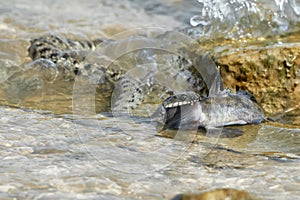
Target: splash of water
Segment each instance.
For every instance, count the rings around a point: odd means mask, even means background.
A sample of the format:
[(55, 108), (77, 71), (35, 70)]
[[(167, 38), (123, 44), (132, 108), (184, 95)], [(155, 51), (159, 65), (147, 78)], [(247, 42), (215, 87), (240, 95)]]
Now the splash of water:
[(234, 38), (255, 37), (261, 37), (273, 34), (281, 34), (290, 31), (294, 31), (298, 27), (294, 26), (300, 21), (300, 4), (295, 0), (276, 0), (261, 2), (254, 0), (198, 0), (199, 4), (199, 12), (200, 13), (190, 18), (190, 24), (195, 28), (190, 30), (190, 34), (197, 37), (210, 36), (210, 37), (223, 36), (234, 39)]

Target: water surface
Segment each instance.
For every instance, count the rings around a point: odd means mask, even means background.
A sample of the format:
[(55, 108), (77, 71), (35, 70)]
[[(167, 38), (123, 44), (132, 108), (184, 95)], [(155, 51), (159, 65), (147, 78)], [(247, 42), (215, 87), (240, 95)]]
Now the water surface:
[[(169, 199), (181, 192), (200, 192), (216, 188), (232, 188), (246, 190), (264, 199), (297, 199), (300, 195), (300, 153), (299, 155), (300, 131), (299, 126), (279, 123), (270, 122), (259, 125), (249, 125), (230, 128), (243, 131), (243, 135), (236, 137), (207, 138), (199, 131), (157, 133), (155, 128), (149, 120), (141, 117), (117, 118), (106, 112), (96, 113), (73, 113), (73, 83), (59, 79), (53, 82), (38, 71), (27, 70), (31, 61), (27, 55), (30, 39), (49, 33), (57, 34), (73, 38), (90, 39), (119, 36), (115, 34), (141, 27), (158, 27), (164, 30), (174, 30), (188, 27), (188, 20), (198, 13), (197, 2), (189, 1), (141, 2), (135, 1), (71, 1), (26, 1), (1, 1), (0, 16), (0, 83), (1, 87), (0, 96), (1, 105), (0, 110), (0, 152), (1, 160), (0, 175), (1, 179), (0, 192), (1, 199), (122, 199)], [(231, 50), (225, 45), (215, 51), (227, 52)], [(101, 97), (98, 104), (107, 107), (105, 103), (108, 99)], [(288, 41), (297, 44), (297, 35)], [(236, 130), (224, 130), (230, 133)], [(293, 116), (298, 117), (298, 111)], [(254, 43), (257, 47), (262, 44)]]

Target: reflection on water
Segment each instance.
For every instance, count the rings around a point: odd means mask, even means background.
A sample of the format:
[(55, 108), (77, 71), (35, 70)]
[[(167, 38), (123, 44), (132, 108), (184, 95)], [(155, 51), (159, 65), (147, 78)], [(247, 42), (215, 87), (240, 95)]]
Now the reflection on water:
[[(21, 199), (144, 199), (169, 199), (181, 192), (197, 192), (224, 187), (244, 190), (266, 199), (295, 199), (300, 196), (299, 190), (300, 182), (300, 157), (299, 109), (295, 106), (286, 109), (286, 113), (274, 119), (283, 123), (268, 122), (258, 125), (235, 126), (224, 129), (222, 137), (209, 140), (202, 131), (173, 131), (158, 133), (150, 119), (139, 117), (117, 118), (106, 112), (110, 105), (110, 93), (105, 92), (107, 88), (97, 88), (96, 95), (89, 98), (89, 86), (77, 92), (77, 103), (92, 107), (79, 107), (88, 111), (82, 115), (72, 115), (74, 106), (73, 92), (75, 80), (59, 77), (55, 68), (44, 68), (41, 64), (39, 69), (26, 55), (30, 39), (38, 37), (47, 32), (55, 33), (73, 38), (88, 39), (104, 38), (134, 27), (163, 25), (167, 31), (186, 26), (185, 21), (198, 13), (195, 4), (177, 1), (139, 3), (135, 1), (95, 1), (84, 2), (74, 1), (71, 7), (68, 1), (47, 1), (43, 3), (39, 1), (17, 1), (1, 2), (0, 29), (0, 105), (0, 140), (1, 172), (0, 199), (16, 198)], [(204, 43), (205, 48), (220, 54), (234, 53), (231, 47), (238, 44), (225, 41), (221, 44), (217, 42), (209, 45)], [(299, 36), (291, 34), (281, 40), (285, 43), (297, 44)], [(132, 64), (138, 62), (128, 55), (121, 58), (119, 62)], [(254, 41), (248, 48), (265, 46)], [(186, 10), (190, 10), (190, 16), (186, 17)], [(271, 38), (269, 43), (273, 44), (275, 38)], [(159, 59), (171, 57), (163, 55)], [(157, 100), (149, 98), (149, 103)], [(173, 40), (171, 36), (164, 40)], [(240, 45), (246, 47), (247, 42)], [(262, 42), (267, 44), (267, 38)], [(86, 101), (93, 102), (86, 105)], [(295, 65), (299, 64), (296, 58)]]

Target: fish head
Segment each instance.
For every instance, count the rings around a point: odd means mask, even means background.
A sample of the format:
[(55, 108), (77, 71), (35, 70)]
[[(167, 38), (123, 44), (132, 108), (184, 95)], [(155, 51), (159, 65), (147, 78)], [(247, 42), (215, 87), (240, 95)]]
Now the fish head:
[(182, 94), (174, 95), (166, 99), (159, 108), (157, 113), (159, 117), (159, 125), (158, 129), (162, 130), (169, 129), (193, 129), (198, 128), (198, 125), (201, 111), (201, 107), (199, 101), (199, 96), (192, 92), (190, 93), (186, 93)]

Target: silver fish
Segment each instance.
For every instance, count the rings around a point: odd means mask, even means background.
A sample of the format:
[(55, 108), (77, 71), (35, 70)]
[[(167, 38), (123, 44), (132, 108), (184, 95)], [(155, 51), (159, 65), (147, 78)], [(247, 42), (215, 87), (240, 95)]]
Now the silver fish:
[[(230, 125), (238, 125), (260, 123), (266, 120), (265, 115), (252, 94), (245, 91), (238, 91), (237, 93), (233, 93), (228, 89), (223, 90), (223, 86), (221, 76), (218, 68), (216, 68), (216, 75), (214, 80), (210, 79), (209, 82), (210, 88), (208, 97), (201, 99), (195, 92), (189, 92), (175, 95), (166, 99), (158, 109), (156, 113), (157, 120), (159, 125), (157, 129), (194, 129), (199, 127), (203, 127), (207, 130)], [(209, 66), (215, 67), (213, 61), (209, 61)]]
[[(265, 121), (265, 116), (262, 110), (253, 98), (252, 95), (244, 91), (241, 91), (236, 93), (226, 93), (221, 95), (209, 97), (196, 101), (195, 98), (196, 94), (186, 93), (173, 96), (165, 100), (160, 109), (163, 123), (163, 129), (193, 129), (199, 127), (203, 127), (206, 129), (231, 125), (255, 124)], [(184, 101), (170, 101), (179, 99), (183, 96), (186, 97)], [(193, 97), (190, 100), (189, 97)]]

